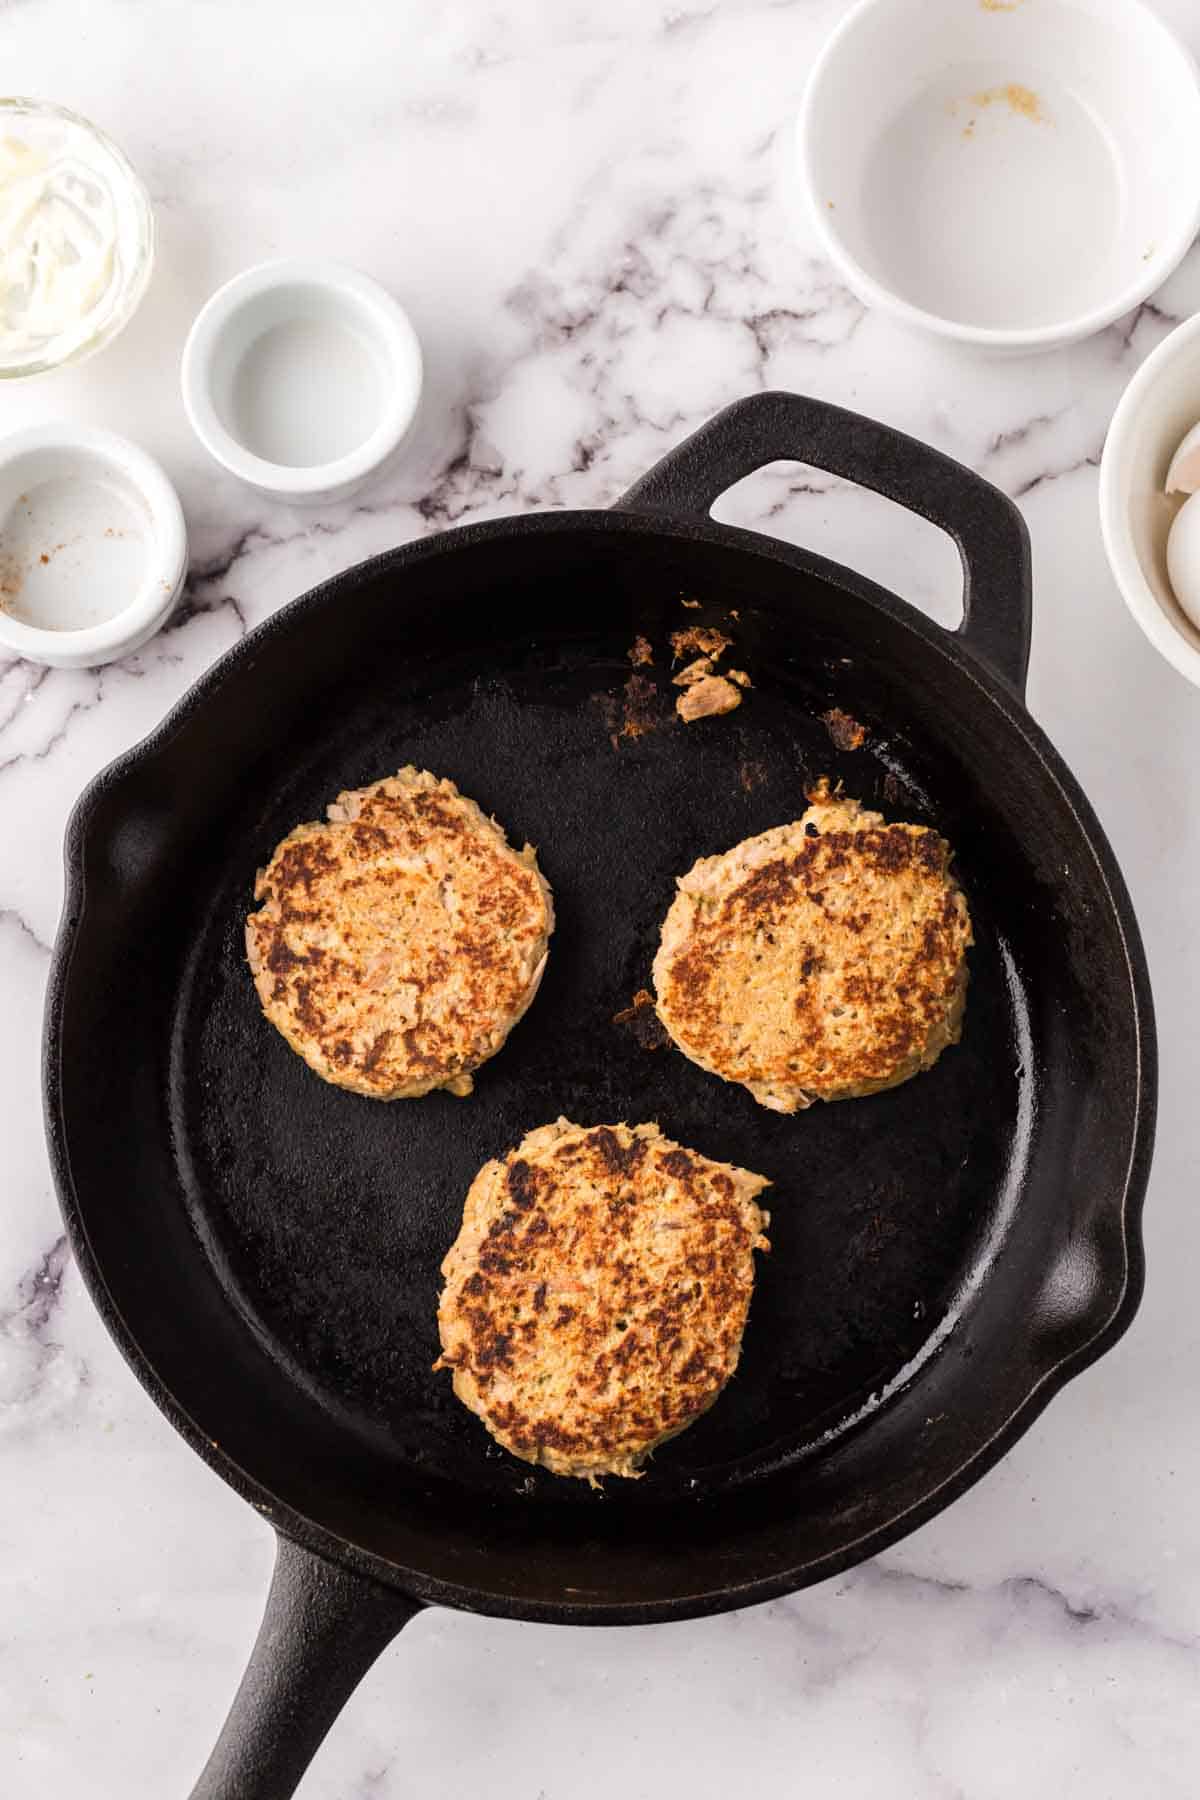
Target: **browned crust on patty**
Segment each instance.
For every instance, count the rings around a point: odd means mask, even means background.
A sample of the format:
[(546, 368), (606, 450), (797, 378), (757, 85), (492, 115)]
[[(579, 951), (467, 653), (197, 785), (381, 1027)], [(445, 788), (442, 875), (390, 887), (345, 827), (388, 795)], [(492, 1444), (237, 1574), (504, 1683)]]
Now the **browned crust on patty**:
[(368, 787), (343, 793), (328, 809), (328, 822), (300, 825), (282, 841), (255, 884), (260, 908), (246, 922), (247, 957), (265, 1014), (302, 1058), (327, 1082), (386, 1100), (419, 1096), (441, 1086), (461, 1095), (471, 1092), (471, 1073), (497, 1050), (531, 1001), (544, 969), (553, 919), (552, 900), (531, 848), (513, 851), (500, 828), (451, 783), (410, 767)]
[(966, 987), (965, 951), (973, 940), (967, 904), (949, 869), (951, 849), (937, 833), (923, 826), (885, 821), (819, 783), (805, 816), (697, 863), (682, 880), (665, 924), (654, 970), (659, 1016), (678, 1046), (704, 1069), (743, 1085), (770, 1109), (791, 1112), (819, 1099), (850, 1098), (892, 1087), (929, 1067), (960, 1034)]
[(653, 1447), (683, 1430), (712, 1404), (737, 1365), (754, 1280), (753, 1251), (766, 1248), (767, 1216), (755, 1203), (765, 1178), (711, 1160), (663, 1137), (655, 1125), (580, 1127), (562, 1119), (529, 1134), (517, 1149), (481, 1168), (468, 1194), (460, 1234), (443, 1262), (444, 1287), (438, 1314), (443, 1353), (436, 1367), (451, 1369), (455, 1394), (512, 1454), (568, 1477), (634, 1476)]

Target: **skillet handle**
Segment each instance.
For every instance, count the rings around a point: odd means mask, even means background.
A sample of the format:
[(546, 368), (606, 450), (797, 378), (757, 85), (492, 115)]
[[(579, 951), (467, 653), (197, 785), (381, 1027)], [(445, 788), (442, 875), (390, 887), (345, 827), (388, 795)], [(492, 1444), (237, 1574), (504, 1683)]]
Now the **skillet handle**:
[(706, 516), (721, 493), (757, 469), (776, 460), (797, 460), (880, 493), (930, 520), (953, 538), (959, 550), (964, 572), (963, 621), (954, 635), (969, 652), (1023, 697), (1029, 657), (1031, 629), (1031, 570), (1028, 532), (1016, 505), (989, 482), (937, 450), (886, 425), (811, 397), (776, 390), (754, 395), (726, 407), (657, 463), (617, 504), (623, 510)]
[(274, 1573), (258, 1638), (220, 1737), (192, 1793), (191, 1800), (288, 1800), (347, 1699), (379, 1655), (422, 1606), (403, 1594), (315, 1555), (280, 1535)]

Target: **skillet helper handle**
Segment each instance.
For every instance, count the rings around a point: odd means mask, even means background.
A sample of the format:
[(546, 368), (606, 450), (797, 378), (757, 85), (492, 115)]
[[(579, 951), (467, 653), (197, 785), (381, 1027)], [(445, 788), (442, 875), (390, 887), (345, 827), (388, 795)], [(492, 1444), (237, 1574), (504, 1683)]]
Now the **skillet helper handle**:
[(754, 395), (728, 406), (663, 458), (618, 501), (620, 509), (705, 517), (721, 493), (771, 461), (796, 460), (873, 490), (931, 521), (954, 539), (964, 566), (963, 621), (953, 636), (1019, 695), (1024, 694), (1031, 635), (1031, 570), (1028, 532), (1015, 503), (982, 477), (933, 448), (879, 422), (813, 398), (782, 390)]
[(289, 1800), (340, 1710), (378, 1656), (422, 1606), (401, 1593), (315, 1555), (281, 1536), (262, 1625), (221, 1736), (192, 1793), (192, 1800)]

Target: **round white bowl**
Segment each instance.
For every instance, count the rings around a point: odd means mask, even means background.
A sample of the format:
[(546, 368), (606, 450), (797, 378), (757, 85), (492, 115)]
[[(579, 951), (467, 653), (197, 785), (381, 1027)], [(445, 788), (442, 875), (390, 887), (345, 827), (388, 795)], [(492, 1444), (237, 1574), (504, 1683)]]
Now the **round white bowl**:
[(160, 466), (139, 447), (107, 431), (61, 422), (18, 432), (0, 441), (0, 650), (55, 667), (76, 668), (104, 664), (138, 649), (165, 623), (182, 588), (187, 570), (186, 528), (178, 497)]
[(294, 505), (347, 498), (379, 470), (408, 436), (418, 409), (423, 377), (420, 344), (405, 311), (383, 287), (358, 271), (334, 262), (287, 260), (257, 265), (234, 278), (209, 299), (192, 326), (182, 358), (182, 386), (185, 409), (200, 441), (218, 463), (257, 491)]
[(1200, 420), (1200, 317), (1198, 313), (1170, 333), (1143, 363), (1120, 398), (1107, 435), (1100, 466), (1099, 497), (1101, 528), (1109, 565), (1128, 608), (1154, 646), (1186, 678), (1200, 687), (1200, 632), (1176, 601), (1167, 575), (1166, 544), (1170, 526), (1187, 497), (1163, 492), (1169, 463), (1185, 433)]
[(861, 0), (832, 35), (813, 69), (798, 122), (797, 159), (822, 245), (861, 300), (936, 335), (1003, 353), (1047, 350), (1096, 332), (1147, 298), (1177, 266), (1200, 229), (1200, 80), (1191, 56), (1143, 0)]
[[(154, 216), (145, 186), (123, 153), (97, 126), (66, 108), (31, 98), (0, 97), (0, 137), (69, 167), (74, 183), (101, 184), (111, 204), (115, 239), (107, 279), (90, 308), (65, 329), (43, 342), (32, 340), (19, 351), (0, 346), (0, 380), (30, 376), (84, 360), (111, 342), (127, 325), (143, 299), (153, 270), (155, 239)], [(24, 235), (34, 241), (44, 225), (36, 207), (31, 206), (24, 222)]]

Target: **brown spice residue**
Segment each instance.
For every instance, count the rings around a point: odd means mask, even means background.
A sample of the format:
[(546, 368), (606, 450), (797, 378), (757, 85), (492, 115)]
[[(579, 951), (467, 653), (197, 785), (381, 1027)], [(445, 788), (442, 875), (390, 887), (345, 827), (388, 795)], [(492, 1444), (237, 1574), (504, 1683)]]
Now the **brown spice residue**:
[(25, 572), (19, 561), (8, 553), (0, 553), (0, 611), (11, 612), (11, 605), (19, 596), (23, 587)]
[(638, 634), (635, 638), (627, 653), (629, 661), (635, 666), (653, 665), (653, 647), (645, 636)]
[(657, 1014), (655, 998), (647, 989), (641, 989), (636, 993), (630, 1006), (613, 1015), (613, 1022), (627, 1029), (641, 1048), (645, 1050), (656, 1050), (664, 1047), (671, 1041)]
[[(1047, 121), (1040, 99), (1034, 91), (1020, 83), (1008, 84), (979, 92), (971, 96), (970, 105), (983, 109), (995, 104), (1006, 104), (1011, 112), (1032, 122), (1042, 123)], [(975, 123), (973, 119), (967, 129), (968, 133), (972, 130)]]
[(834, 746), (841, 751), (855, 751), (862, 747), (869, 735), (867, 728), (848, 713), (838, 708), (832, 708), (821, 716)]
[(739, 765), (739, 782), (744, 792), (749, 793), (759, 786), (768, 778), (769, 769), (766, 764), (758, 761), (748, 760)]

